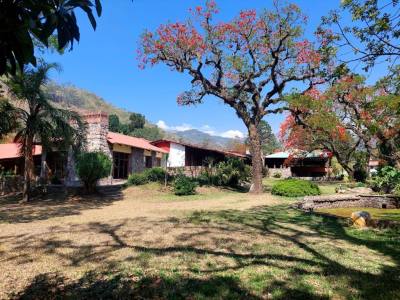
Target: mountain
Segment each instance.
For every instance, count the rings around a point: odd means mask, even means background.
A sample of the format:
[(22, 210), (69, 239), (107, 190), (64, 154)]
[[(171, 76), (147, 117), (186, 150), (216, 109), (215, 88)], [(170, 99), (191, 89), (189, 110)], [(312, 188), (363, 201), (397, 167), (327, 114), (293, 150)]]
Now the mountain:
[[(61, 85), (51, 81), (44, 89), (50, 100), (57, 106), (64, 108), (89, 110), (102, 111), (106, 112), (109, 114), (116, 114), (119, 118), (121, 123), (128, 123), (130, 112), (126, 110), (116, 107), (102, 98), (93, 93), (71, 85)], [(164, 137), (173, 140), (206, 147), (222, 149), (232, 148), (238, 140), (217, 136), (213, 136), (193, 128), (192, 130), (182, 131), (162, 131)], [(146, 123), (145, 127), (154, 127), (155, 125), (150, 123)]]
[(226, 138), (224, 137), (211, 135), (195, 129), (183, 131), (170, 131), (166, 133), (166, 138), (174, 139), (181, 142), (185, 142), (189, 144), (200, 145), (206, 147), (221, 149), (225, 149), (232, 148), (235, 143), (243, 143), (243, 140), (238, 139)]
[(44, 89), (47, 94), (53, 103), (63, 108), (79, 109), (101, 111), (107, 112), (109, 114), (116, 114), (119, 118), (122, 123), (126, 123), (128, 121), (130, 113), (129, 111), (122, 109), (116, 107), (102, 98), (93, 93), (87, 91), (83, 89), (78, 88), (72, 85), (60, 85), (53, 82), (46, 85)]

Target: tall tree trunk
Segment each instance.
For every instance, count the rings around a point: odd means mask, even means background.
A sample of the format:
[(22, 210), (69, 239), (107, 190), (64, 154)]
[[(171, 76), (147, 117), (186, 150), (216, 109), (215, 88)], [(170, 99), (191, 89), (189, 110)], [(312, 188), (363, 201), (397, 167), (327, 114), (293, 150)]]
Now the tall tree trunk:
[(29, 202), (31, 197), (31, 183), (33, 172), (34, 163), (33, 162), (33, 137), (32, 137), (27, 136), (25, 145), (26, 149), (24, 149), (25, 153), (24, 170), (24, 180), (23, 193), (23, 197), (22, 201), (27, 202)]
[(262, 173), (263, 165), (262, 152), (260, 138), (257, 128), (256, 124), (252, 124), (248, 127), (250, 147), (250, 151), (252, 156), (252, 183), (250, 189), (251, 193), (259, 194), (263, 192), (262, 179)]

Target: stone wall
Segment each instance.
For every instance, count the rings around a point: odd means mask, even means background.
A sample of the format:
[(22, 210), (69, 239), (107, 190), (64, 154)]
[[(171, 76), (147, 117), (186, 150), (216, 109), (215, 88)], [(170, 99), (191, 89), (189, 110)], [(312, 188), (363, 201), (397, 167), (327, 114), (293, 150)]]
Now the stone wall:
[(269, 168), (269, 175), (270, 177), (274, 177), (274, 174), (278, 174), (277, 173), (281, 174), (281, 178), (287, 178), (292, 176), (291, 169), (289, 168)]
[(384, 208), (393, 209), (400, 208), (400, 198), (392, 195), (381, 195), (375, 194), (367, 195), (347, 194), (342, 195), (316, 196), (310, 196), (304, 197), (303, 201), (299, 204), (299, 208), (306, 210), (312, 210), (320, 208), (334, 208), (357, 207)]

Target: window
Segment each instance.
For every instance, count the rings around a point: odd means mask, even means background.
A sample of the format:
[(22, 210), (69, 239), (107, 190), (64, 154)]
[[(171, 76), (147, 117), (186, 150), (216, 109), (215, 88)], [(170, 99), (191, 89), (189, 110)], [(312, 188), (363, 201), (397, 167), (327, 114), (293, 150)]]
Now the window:
[(145, 167), (148, 168), (152, 168), (152, 157), (150, 156), (145, 156)]

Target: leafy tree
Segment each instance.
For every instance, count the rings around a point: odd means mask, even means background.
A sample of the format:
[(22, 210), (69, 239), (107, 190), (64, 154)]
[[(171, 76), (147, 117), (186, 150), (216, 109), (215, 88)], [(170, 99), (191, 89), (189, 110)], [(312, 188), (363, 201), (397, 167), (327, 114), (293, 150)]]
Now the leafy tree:
[(162, 63), (179, 72), (186, 72), (191, 78), (192, 88), (179, 96), (177, 100), (180, 105), (187, 105), (201, 103), (207, 95), (215, 96), (234, 109), (236, 113), (246, 126), (248, 131), (252, 161), (253, 174), (251, 192), (262, 193), (262, 159), (261, 142), (258, 130), (259, 123), (266, 114), (282, 112), (285, 99), (283, 94), (289, 86), (297, 85), (301, 94), (320, 82), (331, 70), (330, 57), (332, 53), (325, 36), (325, 32), (319, 31), (316, 42), (311, 42), (303, 37), (303, 29), (307, 20), (296, 5), (281, 7), (277, 5), (273, 11), (265, 11), (258, 15), (255, 10), (242, 11), (237, 17), (228, 22), (214, 22), (214, 18), (218, 11), (214, 1), (207, 1), (206, 7), (198, 7), (192, 12), (194, 16), (185, 22), (169, 23), (161, 26), (154, 32), (145, 32), (142, 37), (140, 58), (142, 67)]
[(110, 115), (109, 116), (109, 130), (113, 132), (120, 132), (120, 128), (121, 124), (120, 123), (118, 115), (112, 114)]
[(91, 193), (95, 191), (96, 185), (99, 179), (109, 176), (111, 171), (112, 162), (108, 156), (101, 152), (87, 152), (81, 154), (77, 156), (76, 166), (77, 174), (84, 184), (86, 190)]
[(16, 129), (17, 125), (14, 115), (15, 111), (13, 106), (5, 99), (0, 98), (0, 139), (5, 135), (11, 132)]
[[(285, 142), (286, 146), (309, 150), (320, 149), (327, 149), (334, 155), (345, 170), (353, 177), (355, 166), (358, 170), (366, 170), (368, 162), (371, 156), (376, 156), (391, 165), (397, 165), (399, 156), (398, 133), (400, 129), (399, 113), (400, 109), (400, 98), (390, 93), (390, 87), (382, 81), (374, 86), (366, 86), (363, 76), (349, 75), (343, 77), (323, 93), (314, 90), (305, 95), (292, 95), (289, 101), (293, 114), (282, 124), (280, 136)], [(364, 152), (366, 157), (360, 161), (358, 159), (360, 151)]]
[[(395, 62), (400, 55), (400, 24), (398, 20), (400, 17), (400, 6), (398, 0), (390, 0), (386, 1), (380, 0), (342, 0), (341, 9), (331, 12), (329, 16), (325, 18), (323, 23), (331, 28), (335, 24), (338, 29), (338, 33), (331, 36), (337, 40), (340, 47), (345, 47), (352, 50), (356, 56), (347, 61), (361, 61), (365, 63), (365, 69), (372, 67), (380, 59), (384, 59), (391, 62)], [(341, 15), (348, 11), (351, 15), (352, 22), (348, 22), (349, 26), (343, 26), (341, 21)]]
[(48, 72), (57, 65), (43, 63), (36, 68), (25, 68), (23, 72), (19, 72), (5, 82), (10, 89), (11, 94), (20, 104), (13, 106), (12, 115), (18, 124), (15, 141), (21, 144), (21, 154), (25, 159), (23, 201), (29, 201), (31, 192), (31, 181), (34, 175), (33, 150), (34, 145), (40, 143), (43, 147), (43, 151), (49, 150), (55, 147), (59, 149), (66, 150), (71, 146), (79, 147), (83, 140), (85, 127), (79, 115), (73, 111), (55, 108), (49, 102), (41, 88), (44, 85), (48, 82)]
[(138, 128), (133, 131), (134, 132), (129, 133), (133, 136), (146, 139), (152, 141), (158, 140), (163, 138), (163, 134), (162, 133), (159, 129), (158, 127), (146, 127), (142, 128)]
[(272, 131), (271, 127), (268, 122), (264, 121), (266, 120), (261, 120), (258, 127), (258, 131), (260, 136), (262, 150), (264, 155), (270, 154), (279, 149), (281, 145), (280, 144), (277, 139), (275, 135)]
[[(292, 115), (288, 115), (284, 122), (281, 125), (279, 137), (284, 147), (299, 150), (303, 150), (305, 154), (311, 151), (316, 150), (329, 151), (337, 160), (341, 166), (349, 175), (352, 179), (354, 173), (353, 164), (354, 164), (356, 152), (359, 147), (360, 141), (356, 141), (348, 132), (341, 127), (336, 127), (335, 122), (327, 119), (315, 112), (314, 111), (312, 121), (307, 118), (303, 118), (300, 125)], [(302, 152), (297, 154), (301, 156)], [(321, 123), (321, 126), (316, 125)]]
[(129, 118), (129, 129), (130, 131), (134, 131), (136, 129), (140, 129), (144, 128), (145, 122), (146, 121), (144, 115), (143, 115), (139, 113), (131, 113), (130, 117)]
[(96, 21), (92, 11), (94, 7), (98, 16), (100, 16), (102, 9), (100, 0), (60, 0), (56, 1), (50, 0), (33, 1), (29, 0), (16, 0), (14, 1), (0, 1), (0, 26), (1, 30), (0, 41), (0, 75), (10, 73), (14, 75), (18, 66), (22, 70), (25, 65), (30, 64), (36, 66), (36, 59), (34, 51), (34, 42), (36, 41), (48, 47), (54, 35), (57, 37), (57, 45), (58, 49), (64, 49), (69, 43), (72, 49), (74, 41), (80, 42), (80, 34), (75, 11), (78, 8), (85, 12), (93, 28), (96, 29)]

